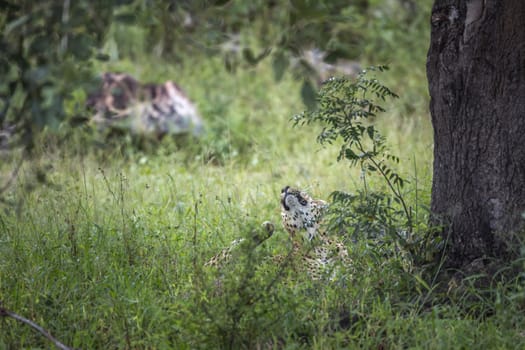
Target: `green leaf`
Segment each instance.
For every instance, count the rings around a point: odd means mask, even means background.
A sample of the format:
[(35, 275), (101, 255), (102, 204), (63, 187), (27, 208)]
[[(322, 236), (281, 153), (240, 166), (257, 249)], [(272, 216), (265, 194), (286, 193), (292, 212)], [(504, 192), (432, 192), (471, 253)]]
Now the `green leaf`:
[(327, 8), (326, 6), (323, 6), (322, 2), (315, 1), (301, 0), (290, 0), (294, 10), (293, 13), (295, 13), (297, 17), (303, 19), (301, 20), (307, 19), (311, 20), (316, 18), (320, 18), (326, 14)]
[(131, 25), (129, 24), (134, 24), (136, 21), (136, 15), (132, 13), (123, 13), (114, 16), (114, 20), (121, 23)]
[(76, 58), (80, 60), (86, 60), (90, 58), (92, 53), (93, 41), (89, 35), (85, 34), (79, 34), (72, 37), (69, 41), (68, 51)]
[(109, 61), (110, 57), (108, 54), (101, 53), (97, 53), (95, 57), (95, 59), (99, 60), (100, 61)]
[(345, 150), (345, 157), (350, 160), (355, 160), (360, 158), (352, 149), (348, 148), (346, 149)]
[(263, 52), (256, 56), (254, 56), (253, 51), (249, 48), (245, 48), (242, 50), (243, 58), (251, 65), (255, 65), (257, 64), (269, 54), (271, 50), (267, 48), (268, 49), (263, 50)]
[(222, 6), (227, 4), (230, 0), (215, 0), (213, 3), (214, 6)]
[(253, 64), (254, 64), (255, 60), (255, 57), (251, 49), (249, 48), (243, 48), (242, 53), (243, 57), (248, 63)]
[(367, 129), (367, 133), (369, 137), (369, 138), (373, 140), (374, 138), (375, 132), (375, 128), (372, 126), (368, 126)]
[(273, 64), (272, 66), (273, 70), (274, 78), (278, 83), (283, 77), (285, 72), (289, 65), (289, 59), (284, 52), (285, 51), (279, 50), (273, 56)]
[(302, 85), (301, 90), (301, 95), (303, 102), (307, 107), (308, 109), (312, 110), (316, 109), (317, 105), (317, 91), (310, 80), (305, 80)]

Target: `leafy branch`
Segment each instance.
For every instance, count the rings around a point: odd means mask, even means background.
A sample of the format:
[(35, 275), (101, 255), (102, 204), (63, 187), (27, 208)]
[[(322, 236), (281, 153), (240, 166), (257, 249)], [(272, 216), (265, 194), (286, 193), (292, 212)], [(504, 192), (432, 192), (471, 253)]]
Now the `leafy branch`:
[(401, 191), (406, 181), (391, 167), (390, 163), (399, 163), (399, 158), (389, 153), (385, 138), (380, 133), (371, 121), (378, 114), (386, 110), (379, 104), (390, 98), (398, 98), (394, 92), (374, 78), (367, 77), (369, 72), (382, 72), (389, 69), (385, 66), (374, 66), (362, 71), (355, 80), (344, 77), (331, 78), (324, 83), (317, 96), (318, 108), (304, 112), (292, 118), (296, 126), (315, 123), (322, 125), (322, 130), (316, 140), (321, 144), (332, 144), (340, 139), (342, 143), (337, 160), (347, 159), (353, 167), (359, 165), (366, 188), (366, 175), (375, 173), (382, 177), (393, 195), (395, 201), (400, 204), (407, 219), (407, 224), (409, 232), (413, 229), (411, 210), (404, 199)]

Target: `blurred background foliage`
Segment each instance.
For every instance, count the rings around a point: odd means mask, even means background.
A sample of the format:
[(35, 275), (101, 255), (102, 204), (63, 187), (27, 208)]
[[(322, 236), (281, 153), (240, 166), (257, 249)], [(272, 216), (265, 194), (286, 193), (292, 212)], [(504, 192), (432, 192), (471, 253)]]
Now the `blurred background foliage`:
[[(122, 348), (235, 348), (362, 348), (367, 349), (446, 348), (523, 348), (524, 288), (519, 278), (502, 283), (497, 278), (481, 289), (478, 277), (457, 286), (442, 284), (434, 278), (434, 266), (423, 266), (434, 258), (435, 245), (427, 227), (431, 187), (432, 145), (425, 66), (429, 37), (431, 0), (207, 0), (41, 0), (0, 0), (0, 298), (4, 306), (34, 320), (70, 346), (89, 349)], [(185, 135), (140, 144), (125, 132), (118, 137), (93, 125), (85, 102), (104, 72), (125, 72), (143, 83), (173, 80), (183, 88), (202, 114), (207, 132), (197, 140)], [(314, 283), (288, 266), (280, 267), (267, 257), (286, 255), (291, 247), (287, 234), (279, 224), (279, 192), (284, 185), (302, 187), (315, 197), (334, 201), (329, 230), (345, 235), (353, 263), (337, 283)], [(376, 78), (400, 98), (376, 101), (386, 110), (356, 124), (358, 136), (383, 135), (381, 139), (366, 140), (366, 145), (386, 145), (397, 159), (383, 152), (392, 172), (376, 166), (351, 167), (361, 152), (345, 153), (348, 162), (336, 162), (344, 143), (339, 139), (324, 148), (314, 141), (331, 117), (343, 116), (349, 105), (345, 92)], [(222, 271), (207, 271), (201, 266), (234, 239), (250, 236), (266, 219), (275, 223), (276, 231), (258, 250), (243, 253)], [(33, 330), (0, 317), (0, 348), (44, 348), (50, 345)], [(320, 98), (320, 109), (308, 112), (316, 121), (294, 129), (292, 118), (313, 105)], [(391, 180), (407, 182), (392, 195), (382, 179), (372, 174), (379, 169)], [(354, 79), (359, 68), (387, 64), (391, 69)], [(351, 79), (338, 78), (322, 86), (325, 78), (349, 73)], [(321, 103), (332, 96), (337, 101), (331, 111)], [(343, 119), (331, 129), (347, 128)], [(401, 212), (400, 199), (410, 204)], [(516, 264), (523, 271), (523, 259)]]
[[(431, 1), (397, 0), (313, 1), (303, 0), (208, 1), (142, 0), (78, 1), (1, 1), (0, 25), (3, 31), (0, 40), (0, 141), (4, 148), (19, 145), (31, 150), (37, 131), (64, 129), (63, 122), (68, 120), (68, 127), (86, 120), (89, 113), (85, 109), (86, 95), (95, 88), (96, 80), (105, 68), (118, 61), (120, 70), (125, 70), (127, 62), (162, 62), (184, 70), (197, 61), (221, 59), (225, 70), (233, 74), (240, 69), (250, 69), (262, 61), (271, 62), (274, 81), (279, 82), (289, 71), (300, 83), (297, 90), (307, 107), (315, 106), (316, 91), (320, 82), (332, 75), (358, 72), (361, 66), (369, 64), (393, 64), (397, 76), (402, 77), (410, 70), (417, 78), (403, 85), (401, 95), (406, 92), (407, 112), (421, 104), (426, 107), (426, 100), (421, 101), (423, 72), (422, 59), (427, 46), (427, 18)], [(148, 75), (148, 79), (160, 80), (165, 77)], [(211, 125), (211, 131), (221, 129), (220, 125)]]

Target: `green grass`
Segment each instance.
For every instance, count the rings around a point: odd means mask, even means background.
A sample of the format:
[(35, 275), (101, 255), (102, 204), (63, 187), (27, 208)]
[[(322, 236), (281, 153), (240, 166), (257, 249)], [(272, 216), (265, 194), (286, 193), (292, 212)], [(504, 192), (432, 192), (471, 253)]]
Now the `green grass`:
[[(304, 109), (298, 95), (300, 84), (289, 77), (275, 85), (268, 63), (232, 75), (225, 72), (219, 60), (211, 59), (180, 67), (153, 61), (108, 63), (102, 70), (125, 69), (141, 79), (159, 81), (172, 76), (196, 100), (209, 128), (205, 139), (147, 145), (146, 150), (130, 149), (130, 140), (109, 141), (106, 146), (86, 148), (84, 136), (78, 133), (65, 139), (53, 138), (22, 165), (16, 181), (3, 196), (0, 214), (0, 298), (4, 307), (33, 320), (70, 346), (86, 349), (125, 348), (287, 348), (400, 348), (448, 349), (453, 348), (524, 348), (525, 294), (520, 281), (512, 280), (479, 290), (467, 285), (455, 298), (446, 298), (446, 286), (432, 285), (421, 277), (423, 271), (401, 252), (380, 250), (363, 241), (347, 242), (354, 265), (343, 269), (340, 278), (332, 283), (313, 283), (287, 266), (277, 266), (270, 257), (289, 252), (287, 233), (280, 227), (279, 192), (286, 184), (306, 189), (315, 197), (326, 199), (333, 190), (355, 192), (362, 186), (358, 171), (335, 161), (338, 147), (321, 148), (315, 141), (318, 127), (293, 128), (290, 118)], [(429, 203), (432, 150), (432, 137), (425, 102), (406, 108), (414, 98), (414, 91), (386, 106), (389, 111), (376, 120), (395, 153), (401, 157), (400, 170), (410, 181), (405, 190), (408, 200), (423, 207)], [(266, 220), (276, 223), (275, 235), (255, 251), (241, 252), (234, 262), (219, 272), (201, 267), (207, 260), (237, 237), (247, 237)], [(0, 348), (47, 348), (51, 345), (39, 334), (12, 319), (0, 318)], [(15, 165), (18, 157), (2, 155), (2, 180)], [(417, 74), (399, 87), (422, 86)], [(379, 179), (371, 179), (371, 185), (380, 190), (384, 186)], [(421, 221), (425, 220), (426, 210), (420, 209)], [(387, 79), (395, 82), (395, 72)], [(424, 93), (419, 99), (428, 101)]]

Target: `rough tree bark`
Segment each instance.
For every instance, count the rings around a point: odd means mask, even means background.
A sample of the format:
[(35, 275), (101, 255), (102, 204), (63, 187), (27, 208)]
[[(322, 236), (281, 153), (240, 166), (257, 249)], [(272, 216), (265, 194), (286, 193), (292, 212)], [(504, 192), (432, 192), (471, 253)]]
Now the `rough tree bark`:
[(434, 223), (444, 224), (443, 235), (448, 241), (448, 266), (461, 268), (478, 259), (486, 257), (509, 258), (513, 240), (525, 227), (522, 215), (525, 211), (525, 0), (436, 0), (432, 9), (430, 46), (427, 58), (427, 74), (431, 99), (430, 109), (434, 131), (434, 163), (431, 207)]

